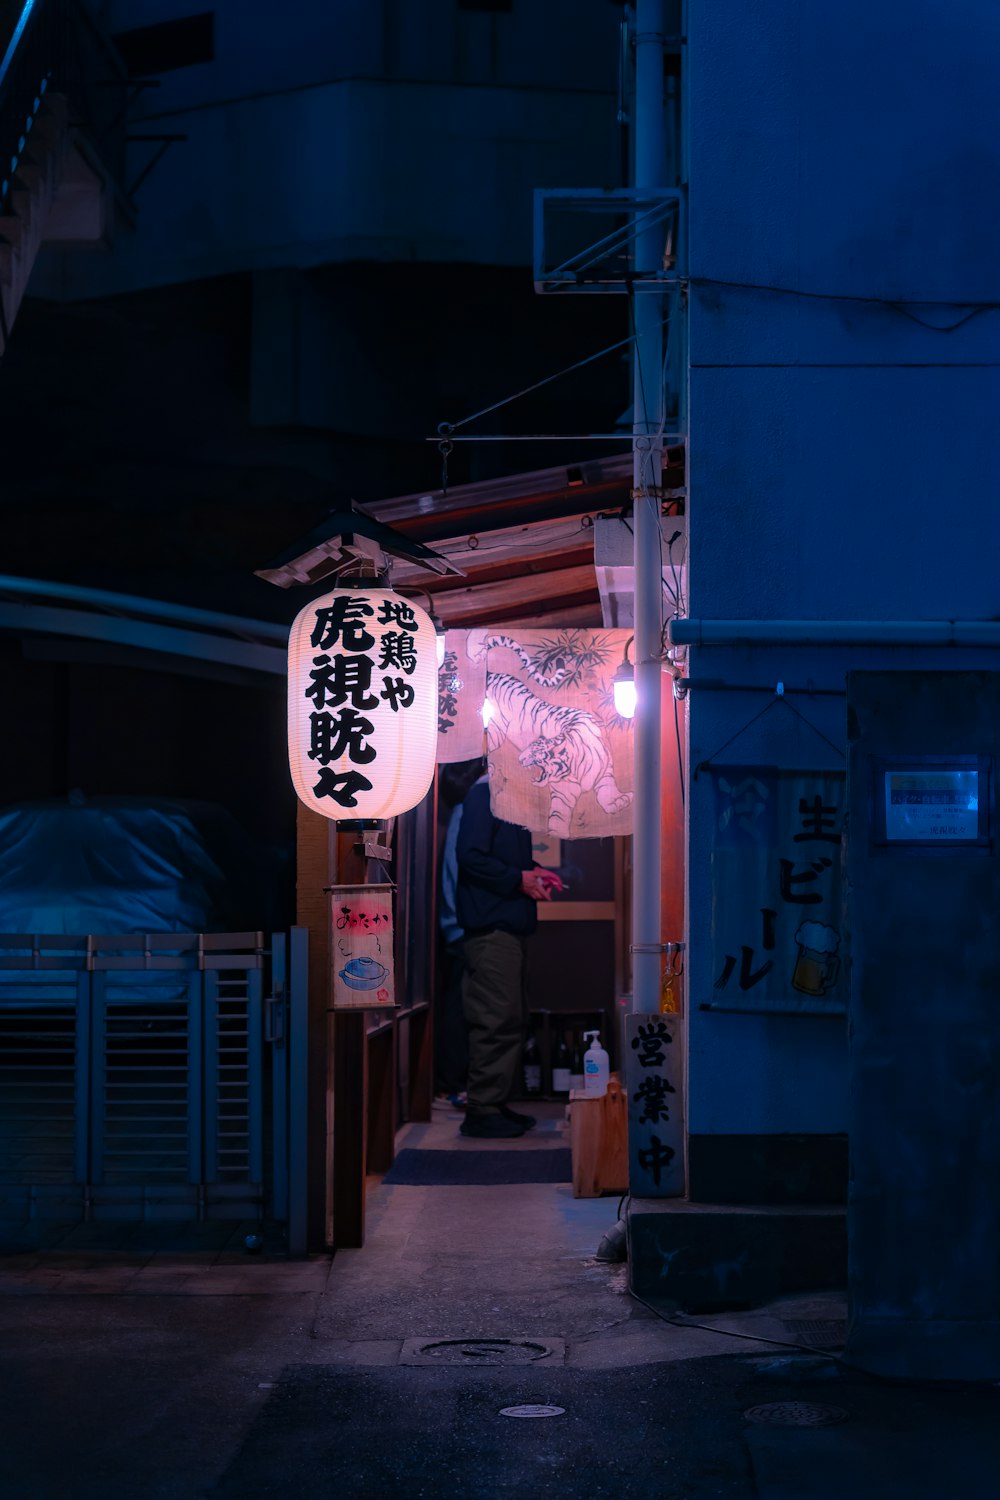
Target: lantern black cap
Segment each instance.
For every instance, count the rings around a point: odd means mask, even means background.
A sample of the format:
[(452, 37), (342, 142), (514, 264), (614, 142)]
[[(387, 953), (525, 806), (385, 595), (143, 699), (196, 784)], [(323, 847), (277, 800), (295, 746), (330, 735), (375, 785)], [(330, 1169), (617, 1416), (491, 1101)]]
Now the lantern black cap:
[(449, 573), (464, 576), (462, 570), (421, 542), (407, 537), (361, 511), (352, 509), (334, 512), (309, 533), (264, 567), (256, 570), (255, 575), (282, 587), (315, 583), (336, 570), (348, 558), (364, 558), (372, 562), (378, 572), (386, 571), (386, 556), (405, 558), (440, 574)]

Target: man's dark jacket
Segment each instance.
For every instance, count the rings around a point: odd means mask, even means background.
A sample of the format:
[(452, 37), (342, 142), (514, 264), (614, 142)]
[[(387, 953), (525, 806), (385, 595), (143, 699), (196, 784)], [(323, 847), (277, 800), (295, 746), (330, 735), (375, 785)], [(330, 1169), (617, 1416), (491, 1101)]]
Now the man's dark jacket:
[(537, 922), (536, 902), (521, 889), (522, 872), (533, 868), (531, 835), (525, 828), (496, 819), (491, 811), (488, 780), (484, 777), (472, 787), (466, 797), (457, 843), (458, 877), (456, 896), (457, 915), (467, 938), (498, 929), (521, 936), (534, 932)]

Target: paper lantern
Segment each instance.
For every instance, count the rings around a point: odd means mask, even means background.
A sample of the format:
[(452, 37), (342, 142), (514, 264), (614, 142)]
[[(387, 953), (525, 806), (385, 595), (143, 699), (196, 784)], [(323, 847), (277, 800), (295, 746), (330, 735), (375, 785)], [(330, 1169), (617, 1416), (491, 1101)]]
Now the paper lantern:
[(464, 630), (450, 630), (446, 632), (444, 657), (438, 676), (438, 739), (437, 758), (439, 763), (455, 763), (480, 757), (483, 751), (483, 725), (481, 710), (485, 694), (486, 656), (470, 657), (467, 651), (468, 632)]
[(351, 820), (392, 817), (420, 803), (433, 780), (437, 740), (437, 670), (435, 629), (428, 615), (411, 601), (386, 589), (356, 583), (317, 598), (298, 614), (290, 631), (288, 679), (288, 737), (291, 774), (297, 795), (311, 809), (331, 819)]

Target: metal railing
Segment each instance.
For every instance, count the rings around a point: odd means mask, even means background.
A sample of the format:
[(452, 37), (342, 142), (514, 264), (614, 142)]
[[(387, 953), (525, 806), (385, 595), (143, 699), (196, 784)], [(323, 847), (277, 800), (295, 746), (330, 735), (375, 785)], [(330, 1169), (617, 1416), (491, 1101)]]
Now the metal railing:
[(30, 151), (31, 135), (47, 94), (55, 91), (67, 97), (70, 108), (70, 124), (80, 130), (97, 151), (103, 166), (119, 188), (125, 183), (126, 118), (131, 84), (124, 62), (81, 0), (19, 0), (0, 9), (0, 215), (9, 211), (8, 200), (19, 166)]
[(62, 935), (0, 934), (0, 1222), (71, 1224), (95, 1221), (276, 1220), (286, 1224), (289, 1252), (305, 1250), (305, 1150), (306, 947), (302, 928), (274, 936), (268, 950), (262, 933)]

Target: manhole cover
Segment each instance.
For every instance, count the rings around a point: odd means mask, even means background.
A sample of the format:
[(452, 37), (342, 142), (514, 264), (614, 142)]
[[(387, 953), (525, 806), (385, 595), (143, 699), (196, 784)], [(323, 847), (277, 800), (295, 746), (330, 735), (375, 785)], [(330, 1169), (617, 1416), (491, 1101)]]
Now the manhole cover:
[(438, 1341), (421, 1345), (419, 1353), (443, 1364), (482, 1365), (504, 1365), (528, 1363), (546, 1356), (550, 1352), (547, 1345), (535, 1342), (500, 1339), (467, 1339)]
[(565, 1414), (565, 1409), (559, 1406), (539, 1405), (520, 1405), (501, 1409), (499, 1415), (514, 1418), (540, 1418), (553, 1417)]
[(796, 1340), (816, 1348), (840, 1348), (846, 1343), (847, 1320), (815, 1320), (784, 1320), (784, 1327)]
[(744, 1412), (745, 1420), (764, 1425), (815, 1427), (833, 1425), (847, 1420), (849, 1416), (847, 1410), (836, 1406), (793, 1401), (762, 1404)]
[(470, 1369), (478, 1367), (520, 1365), (546, 1359), (552, 1364), (561, 1364), (565, 1356), (565, 1341), (560, 1339), (537, 1337), (532, 1339), (493, 1337), (435, 1338), (424, 1336), (404, 1340), (399, 1357), (399, 1365), (431, 1367), (449, 1366)]

